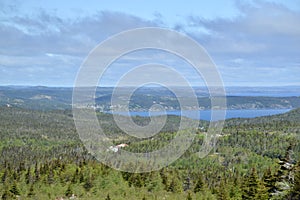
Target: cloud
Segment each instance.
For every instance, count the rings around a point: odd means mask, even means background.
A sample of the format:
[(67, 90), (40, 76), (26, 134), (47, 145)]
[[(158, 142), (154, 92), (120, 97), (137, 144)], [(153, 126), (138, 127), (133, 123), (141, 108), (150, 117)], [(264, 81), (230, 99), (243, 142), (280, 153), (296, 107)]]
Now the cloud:
[(293, 11), (281, 5), (277, 4), (258, 1), (257, 3), (253, 5), (238, 3), (236, 4), (242, 14), (239, 17), (231, 19), (219, 18), (211, 20), (207, 20), (197, 16), (192, 16), (188, 19), (192, 22), (193, 26), (208, 30), (208, 34), (198, 36), (191, 33), (190, 34), (197, 38), (212, 52), (218, 54), (238, 54), (245, 55), (249, 54), (255, 56), (259, 55), (275, 57), (273, 56), (285, 57), (296, 56), (296, 52), (299, 52), (300, 48), (298, 44), (300, 43), (300, 12)]
[[(300, 49), (300, 12), (288, 9), (282, 5), (273, 3), (259, 1), (255, 1), (251, 4), (243, 3), (238, 0), (236, 5), (240, 12), (240, 16), (231, 19), (225, 18), (206, 19), (199, 16), (191, 16), (187, 19), (190, 23), (180, 27), (206, 48), (214, 60), (220, 67), (220, 71), (225, 81), (233, 83), (246, 82), (251, 85), (256, 84), (260, 84), (263, 82), (270, 84), (290, 84), (299, 83), (300, 78), (294, 75), (300, 73), (300, 59), (299, 55)], [(197, 29), (201, 31), (192, 31)]]
[(122, 13), (104, 11), (92, 16), (70, 20), (51, 15), (42, 10), (35, 17), (21, 16), (16, 16), (8, 18), (1, 22), (0, 35), (6, 36), (0, 38), (0, 45), (6, 47), (6, 49), (0, 49), (1, 54), (15, 55), (42, 54), (49, 52), (60, 54), (84, 55), (99, 42), (108, 37), (121, 31), (133, 28), (148, 26), (157, 26), (154, 22), (144, 20), (140, 18)]
[[(95, 14), (71, 18), (63, 18), (48, 10), (38, 9), (34, 14), (19, 14), (18, 4), (13, 1), (0, 1), (0, 46), (6, 48), (0, 48), (0, 84), (14, 84), (16, 80), (28, 81), (32, 84), (38, 83), (42, 85), (43, 79), (47, 79), (47, 83), (72, 84), (81, 63), (91, 50), (98, 44), (112, 35), (128, 29), (153, 26), (162, 27), (173, 26), (167, 24), (160, 13), (156, 11), (154, 20), (147, 20), (140, 17), (120, 12), (100, 11)], [(174, 23), (174, 29), (187, 34), (204, 46), (218, 66), (225, 81), (236, 82), (245, 81), (251, 84), (256, 81), (280, 81), (291, 84), (300, 82), (298, 75), (300, 71), (300, 12), (275, 3), (256, 1), (250, 4), (240, 1), (236, 1), (236, 6), (240, 13), (239, 17), (227, 18), (216, 18), (206, 19), (199, 15), (190, 16)], [(156, 54), (156, 59), (165, 61), (161, 63), (178, 65), (177, 69), (182, 68), (183, 73), (189, 74), (194, 73), (183, 68), (183, 64), (171, 58), (160, 57), (162, 54)], [(129, 57), (122, 62), (127, 66), (134, 62), (138, 58), (148, 61), (154, 58), (148, 54)]]
[[(124, 13), (104, 11), (96, 13), (96, 15), (73, 19), (64, 19), (49, 13), (43, 10), (39, 10), (34, 16), (18, 15), (13, 16), (9, 15), (5, 15), (1, 16), (0, 27), (0, 46), (6, 48), (0, 48), (1, 84), (14, 84), (15, 79), (25, 79), (26, 76), (31, 76), (30, 82), (41, 82), (41, 77), (47, 77), (49, 83), (52, 79), (56, 81), (57, 74), (61, 74), (61, 82), (64, 83), (63, 79), (70, 80), (67, 84), (72, 84), (81, 63), (91, 50), (100, 42), (112, 35), (128, 29), (149, 26), (157, 26), (155, 22), (149, 21), (130, 15)], [(6, 82), (8, 77), (11, 77), (10, 83)], [(8, 75), (15, 74), (14, 77)]]

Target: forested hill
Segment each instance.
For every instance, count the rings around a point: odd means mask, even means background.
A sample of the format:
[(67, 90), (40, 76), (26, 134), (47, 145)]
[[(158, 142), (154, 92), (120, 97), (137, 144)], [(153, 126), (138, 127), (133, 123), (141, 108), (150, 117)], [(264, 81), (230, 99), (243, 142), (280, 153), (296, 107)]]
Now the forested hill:
[[(218, 138), (216, 146), (209, 155), (204, 158), (200, 159), (198, 153), (201, 149), (208, 122), (202, 121), (200, 125), (203, 129), (199, 129), (193, 142), (189, 148), (177, 161), (158, 171), (147, 173), (131, 173), (116, 171), (102, 164), (93, 158), (86, 150), (80, 141), (73, 122), (71, 110), (58, 110), (44, 111), (2, 106), (0, 112), (0, 199), (55, 199), (59, 197), (66, 199), (73, 197), (79, 199), (131, 199), (135, 200), (150, 199), (179, 199), (195, 199), (199, 200), (210, 199), (259, 199), (263, 200), (297, 198), (300, 180), (300, 162), (296, 166), (296, 162), (300, 160), (300, 144), (299, 140), (300, 126), (300, 109), (296, 109), (284, 114), (250, 119), (235, 119), (227, 120), (223, 132)], [(150, 139), (135, 139), (126, 135), (117, 127), (113, 121), (112, 115), (98, 112), (97, 116), (107, 135), (114, 144), (126, 143), (130, 145), (123, 150), (134, 152), (154, 151), (167, 145), (176, 136), (176, 132), (180, 118), (176, 116), (170, 116), (164, 129), (159, 133)], [(141, 125), (149, 123), (149, 118), (135, 117), (134, 121)], [(295, 176), (295, 180), (288, 178)]]
[(264, 128), (270, 127), (268, 128), (274, 129), (275, 126), (279, 129), (286, 129), (288, 128), (299, 127), (300, 121), (300, 108), (298, 108), (282, 114), (278, 114), (270, 116), (266, 116), (253, 118), (238, 118), (230, 119), (226, 120), (226, 126), (246, 126), (251, 127), (249, 126)]
[[(0, 105), (6, 105), (31, 109), (48, 110), (67, 109), (71, 109), (72, 97), (72, 88), (48, 87), (26, 87), (0, 86)], [(248, 90), (244, 88), (236, 88), (231, 93), (229, 88), (228, 96), (226, 97), (228, 109), (291, 109), (300, 107), (300, 97), (295, 94), (295, 92), (291, 92), (290, 96), (268, 96), (268, 92), (263, 93), (263, 90), (259, 93), (242, 93)], [(139, 111), (148, 110), (154, 103), (162, 105), (167, 110), (180, 110), (179, 104), (175, 95), (165, 88), (159, 88), (143, 88), (136, 90), (131, 97), (129, 106), (132, 110)], [(98, 87), (95, 96), (95, 108), (102, 110), (109, 111), (111, 104), (111, 97), (113, 88), (109, 87)], [(211, 109), (209, 95), (205, 89), (201, 88), (197, 88), (195, 89), (198, 99), (199, 109)], [(121, 90), (125, 93), (129, 92), (128, 88), (124, 88)], [(180, 108), (183, 109), (198, 109), (196, 108)], [(124, 98), (120, 95), (115, 98)], [(183, 87), (181, 91), (185, 91)], [(290, 88), (286, 88), (287, 92)]]

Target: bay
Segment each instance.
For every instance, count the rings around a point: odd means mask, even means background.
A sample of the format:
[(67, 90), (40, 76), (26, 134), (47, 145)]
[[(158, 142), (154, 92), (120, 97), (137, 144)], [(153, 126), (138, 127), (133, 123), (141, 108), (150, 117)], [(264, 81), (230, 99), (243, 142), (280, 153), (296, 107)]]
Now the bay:
[[(172, 111), (165, 111), (167, 112), (159, 111), (152, 111), (151, 113), (147, 111), (130, 111), (129, 113), (124, 111), (125, 112), (114, 112), (114, 114), (118, 114), (126, 116), (130, 115), (131, 116), (136, 116), (149, 117), (149, 115), (153, 116), (166, 115), (164, 114), (180, 116), (182, 115), (186, 117), (194, 119), (198, 119), (210, 121), (211, 119), (211, 110), (200, 110), (200, 114), (199, 116), (199, 111), (195, 110), (184, 110), (186, 111), (182, 112), (179, 110), (174, 110)], [(257, 117), (274, 115), (284, 113), (289, 111), (292, 109), (244, 109), (242, 110), (226, 110), (226, 114), (225, 119), (236, 118), (253, 118)], [(222, 119), (221, 117), (217, 115), (213, 120), (218, 120)]]

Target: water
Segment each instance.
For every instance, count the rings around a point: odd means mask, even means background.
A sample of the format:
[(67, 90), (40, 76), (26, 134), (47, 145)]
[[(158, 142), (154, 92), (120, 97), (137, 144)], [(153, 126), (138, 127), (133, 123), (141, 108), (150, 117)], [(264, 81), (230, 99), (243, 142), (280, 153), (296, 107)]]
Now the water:
[[(243, 110), (227, 110), (226, 113), (225, 119), (236, 118), (253, 118), (263, 116), (267, 116), (284, 113), (290, 111), (290, 109), (266, 109), (256, 110), (250, 109), (247, 109)], [(176, 110), (174, 111), (166, 111), (166, 115), (167, 114), (170, 115), (174, 115), (181, 116), (181, 115), (194, 119), (209, 120), (207, 121), (211, 120), (211, 110), (201, 110), (200, 113), (200, 117), (198, 114), (199, 111), (192, 110), (184, 111), (184, 113), (181, 113), (181, 111)], [(134, 116), (150, 117), (149, 116), (149, 112), (145, 111), (132, 111), (128, 115)], [(153, 116), (164, 115), (165, 113), (157, 111), (158, 112), (151, 112), (152, 117)], [(114, 114), (118, 114), (128, 116), (127, 112), (118, 112)], [(218, 116), (213, 120), (220, 120), (221, 118), (222, 117)]]

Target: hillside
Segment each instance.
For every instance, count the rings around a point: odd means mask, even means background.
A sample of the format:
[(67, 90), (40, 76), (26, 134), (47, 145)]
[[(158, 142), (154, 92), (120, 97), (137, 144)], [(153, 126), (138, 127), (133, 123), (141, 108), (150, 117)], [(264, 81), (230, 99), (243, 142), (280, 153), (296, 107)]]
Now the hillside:
[[(233, 199), (240, 199), (244, 193), (243, 186), (251, 174), (251, 170), (255, 167), (257, 175), (256, 181), (263, 185), (264, 175), (269, 169), (275, 178), (279, 169), (278, 160), (285, 157), (288, 147), (292, 144), (293, 160), (299, 160), (300, 156), (299, 137), (300, 125), (299, 121), (300, 109), (293, 110), (287, 113), (274, 116), (249, 119), (232, 119), (227, 121), (223, 133), (218, 139), (216, 147), (207, 157), (200, 159), (197, 153), (200, 149), (206, 131), (199, 129), (193, 143), (180, 159), (159, 171), (155, 172), (138, 174), (124, 173), (109, 168), (98, 162), (86, 150), (79, 140), (75, 129), (71, 111), (67, 110), (59, 110), (45, 111), (16, 108), (0, 107), (0, 155), (0, 176), (2, 180), (0, 184), (0, 195), (11, 198), (18, 194), (26, 199), (53, 199), (60, 196), (69, 197), (73, 194), (82, 199), (104, 199), (108, 196), (113, 199), (125, 198), (134, 199), (158, 199), (162, 196), (166, 199), (184, 199), (189, 195), (194, 199), (217, 199), (222, 190), (230, 192), (229, 196)], [(127, 143), (126, 151), (137, 152), (144, 152), (157, 150), (167, 145), (176, 135), (177, 125), (180, 117), (170, 116), (164, 129), (158, 134), (150, 139), (138, 139), (125, 135), (113, 122), (112, 116), (108, 114), (98, 113), (99, 121), (108, 136), (114, 144)], [(133, 120), (142, 125), (149, 122), (149, 118), (137, 117)], [(222, 181), (227, 183), (226, 190), (222, 189)], [(208, 123), (203, 121), (200, 126), (207, 128)], [(204, 186), (199, 186), (200, 182)]]
[[(2, 86), (0, 89), (0, 105), (8, 105), (22, 108), (44, 110), (71, 109), (72, 99), (72, 88), (36, 87), (24, 87)], [(249, 93), (242, 93), (245, 89), (241, 87), (238, 91), (235, 87), (234, 90), (235, 94), (229, 90), (229, 94), (226, 98), (227, 102), (227, 109), (291, 109), (300, 107), (300, 96), (268, 96), (266, 92), (264, 97), (262, 92), (256, 95), (258, 96), (244, 96)], [(162, 105), (167, 110), (180, 110), (179, 104), (177, 99), (173, 93), (164, 88), (153, 88), (142, 88), (137, 90), (131, 97), (129, 106), (132, 111), (144, 111), (149, 109), (154, 103)], [(106, 88), (97, 88), (95, 103), (95, 108), (102, 111), (110, 111), (111, 101), (111, 97), (113, 88), (108, 87)], [(204, 88), (196, 88), (195, 90), (197, 95), (199, 107), (198, 109), (211, 109), (210, 100), (207, 93)], [(188, 110), (197, 108), (185, 107), (187, 108), (180, 108)], [(123, 92), (126, 93), (129, 88), (123, 88)], [(123, 95), (119, 95), (116, 97), (122, 99)], [(236, 96), (239, 94), (243, 96)]]

